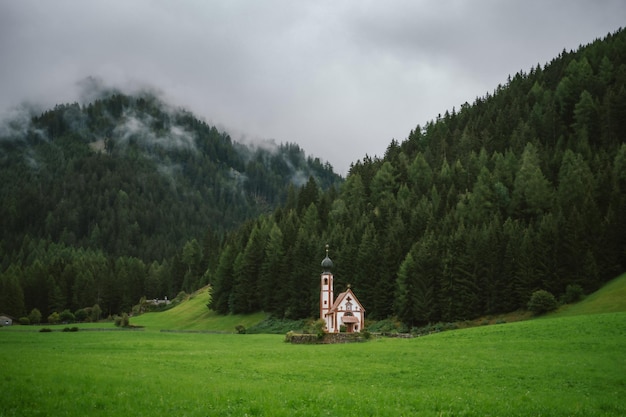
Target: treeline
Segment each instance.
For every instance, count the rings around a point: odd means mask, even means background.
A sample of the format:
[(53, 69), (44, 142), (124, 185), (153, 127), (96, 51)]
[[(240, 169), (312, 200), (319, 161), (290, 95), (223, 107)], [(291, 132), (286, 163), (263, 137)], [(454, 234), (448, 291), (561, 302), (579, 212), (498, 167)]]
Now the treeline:
[(100, 304), (104, 311), (115, 313), (125, 311), (141, 297), (175, 297), (180, 290), (190, 291), (208, 282), (204, 274), (211, 256), (216, 257), (225, 233), (246, 221), (285, 203), (290, 193), (295, 194), (312, 177), (324, 190), (337, 185), (342, 181), (329, 164), (310, 157), (296, 144), (265, 144), (262, 148), (233, 142), (229, 136), (183, 110), (171, 108), (149, 94), (129, 96), (114, 92), (92, 103), (59, 105), (25, 123), (13, 122), (2, 131), (10, 133), (0, 139), (0, 282), (8, 290), (1, 290), (0, 311), (18, 317), (36, 307), (44, 314)]
[(276, 316), (291, 318), (313, 317), (318, 314), (319, 264), (324, 255), (324, 244), (330, 243), (338, 292), (350, 284), (373, 320), (396, 315), (409, 326), (441, 321), (454, 321), (524, 308), (534, 290), (543, 289), (561, 297), (568, 285), (578, 285), (589, 293), (626, 268), (626, 32), (620, 30), (573, 52), (564, 52), (542, 68), (539, 64), (527, 73), (520, 72), (487, 95), (413, 130), (404, 142), (392, 141), (383, 158), (367, 157), (353, 165), (339, 193), (323, 193), (310, 184), (306, 195), (228, 235), (215, 269), (209, 272), (213, 286), (212, 308), (223, 314), (264, 310)]

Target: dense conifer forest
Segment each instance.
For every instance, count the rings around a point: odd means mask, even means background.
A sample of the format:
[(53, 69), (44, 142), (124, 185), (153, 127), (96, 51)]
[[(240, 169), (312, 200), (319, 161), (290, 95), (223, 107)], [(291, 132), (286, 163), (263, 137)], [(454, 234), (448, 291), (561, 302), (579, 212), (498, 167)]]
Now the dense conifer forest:
[(213, 288), (212, 308), (221, 313), (244, 313), (261, 310), (286, 318), (314, 317), (318, 312), (320, 262), (324, 256), (324, 244), (330, 244), (337, 292), (350, 284), (367, 311), (367, 318), (378, 319), (396, 316), (409, 327), (433, 322), (462, 320), (525, 308), (533, 291), (543, 289), (560, 298), (570, 284), (591, 292), (626, 268), (626, 32), (620, 30), (575, 51), (564, 51), (550, 62), (516, 74), (493, 91), (416, 128), (401, 142), (391, 141), (383, 157), (367, 157), (353, 164), (339, 192), (323, 192), (311, 183), (295, 200), (231, 233), (221, 250), (216, 268), (209, 271)]
[[(35, 117), (27, 129), (15, 124), (20, 140), (2, 140), (0, 157), (2, 182), (0, 309), (17, 317), (38, 307), (43, 313), (101, 305), (105, 314), (126, 311), (142, 296), (153, 297), (190, 290), (209, 282), (212, 286), (211, 308), (222, 314), (265, 311), (276, 317), (296, 319), (318, 315), (320, 262), (328, 242), (334, 266), (336, 292), (350, 284), (372, 320), (396, 316), (408, 326), (467, 319), (524, 308), (533, 292), (542, 288), (560, 298), (571, 284), (591, 292), (626, 268), (626, 33), (620, 30), (574, 51), (564, 51), (550, 62), (510, 76), (505, 84), (412, 130), (404, 141), (392, 140), (382, 157), (366, 157), (352, 164), (345, 182), (341, 182), (328, 164), (305, 158), (297, 145), (282, 145), (278, 153), (255, 152), (232, 142), (229, 137), (184, 112), (168, 111), (148, 99), (115, 95), (87, 106), (65, 105)], [(308, 166), (301, 187), (288, 186), (279, 179), (293, 175), (292, 166)]]
[(0, 311), (19, 317), (37, 307), (45, 319), (50, 313), (91, 307), (97, 303), (106, 315), (127, 311), (144, 296), (151, 298), (175, 297), (180, 291), (191, 291), (207, 283), (206, 270), (216, 258), (225, 233), (295, 197), (309, 180), (324, 190), (338, 186), (342, 181), (329, 164), (305, 155), (298, 145), (267, 142), (254, 146), (234, 142), (227, 134), (199, 120), (187, 111), (170, 107), (149, 92), (128, 96), (116, 91), (99, 91), (101, 98), (87, 104), (66, 104), (30, 117), (16, 118), (3, 127), (0, 142), (0, 198)]

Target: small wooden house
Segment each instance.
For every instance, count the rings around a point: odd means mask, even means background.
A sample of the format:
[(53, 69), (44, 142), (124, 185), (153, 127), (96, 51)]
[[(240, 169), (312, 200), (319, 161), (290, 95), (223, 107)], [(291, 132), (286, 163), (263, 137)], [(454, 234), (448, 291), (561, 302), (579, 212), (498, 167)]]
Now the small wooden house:
[(0, 327), (5, 326), (10, 326), (13, 324), (13, 320), (14, 320), (12, 317), (5, 314), (0, 314)]

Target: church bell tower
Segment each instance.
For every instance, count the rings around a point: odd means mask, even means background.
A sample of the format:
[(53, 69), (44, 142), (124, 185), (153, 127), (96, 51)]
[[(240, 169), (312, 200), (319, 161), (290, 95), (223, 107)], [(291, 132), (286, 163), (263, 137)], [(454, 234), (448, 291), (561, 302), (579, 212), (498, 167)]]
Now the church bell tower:
[(320, 296), (320, 319), (327, 321), (326, 320), (326, 316), (332, 307), (334, 299), (333, 288), (333, 275), (331, 271), (333, 264), (328, 255), (329, 247), (327, 243), (326, 248), (326, 257), (322, 260), (321, 265), (323, 271), (321, 275)]

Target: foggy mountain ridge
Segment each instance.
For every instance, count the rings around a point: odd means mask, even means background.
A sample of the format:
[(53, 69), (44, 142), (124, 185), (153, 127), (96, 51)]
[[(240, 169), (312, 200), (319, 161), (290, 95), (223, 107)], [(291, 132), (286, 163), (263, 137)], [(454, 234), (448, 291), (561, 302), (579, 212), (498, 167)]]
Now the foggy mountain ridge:
[[(5, 120), (0, 131), (0, 175), (10, 186), (2, 188), (6, 226), (1, 240), (7, 247), (18, 246), (25, 236), (47, 238), (68, 244), (102, 249), (112, 255), (129, 254), (147, 260), (160, 260), (171, 255), (191, 237), (201, 238), (207, 230), (220, 234), (285, 202), (290, 187), (296, 190), (311, 178), (323, 190), (341, 183), (342, 179), (329, 164), (309, 156), (296, 144), (277, 144), (272, 141), (260, 144), (235, 142), (227, 133), (207, 124), (188, 111), (171, 106), (147, 90), (129, 96), (111, 88), (100, 92), (97, 98), (88, 103), (61, 104), (37, 114), (33, 108), (24, 107)], [(127, 219), (119, 218), (120, 191), (128, 195)], [(136, 231), (136, 239), (128, 241), (120, 230), (127, 227)], [(106, 236), (92, 236), (95, 230), (100, 234), (107, 228)], [(84, 96), (95, 97), (94, 91)]]

